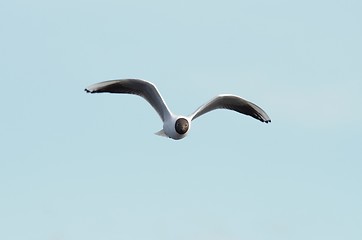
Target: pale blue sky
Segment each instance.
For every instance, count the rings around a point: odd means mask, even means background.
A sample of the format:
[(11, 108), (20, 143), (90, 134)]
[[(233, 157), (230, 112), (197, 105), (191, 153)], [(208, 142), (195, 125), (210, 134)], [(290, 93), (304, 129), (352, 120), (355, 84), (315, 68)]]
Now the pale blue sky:
[[(9, 240), (125, 240), (279, 240), (362, 239), (362, 106), (362, 1), (218, 1), (136, 1), (132, 0), (84, 1), (79, 0), (47, 1), (14, 1), (0, 1), (0, 76), (2, 87), (0, 98), (1, 113), (0, 210), (0, 239)], [(129, 77), (146, 79), (156, 84), (170, 107), (175, 113), (187, 115), (215, 95), (221, 93), (237, 94), (261, 106), (273, 120), (268, 125), (230, 111), (214, 111), (196, 120), (189, 136), (179, 142), (153, 135), (163, 127), (158, 115), (143, 99), (133, 96), (104, 94), (92, 95), (82, 92), (85, 87), (99, 81)]]

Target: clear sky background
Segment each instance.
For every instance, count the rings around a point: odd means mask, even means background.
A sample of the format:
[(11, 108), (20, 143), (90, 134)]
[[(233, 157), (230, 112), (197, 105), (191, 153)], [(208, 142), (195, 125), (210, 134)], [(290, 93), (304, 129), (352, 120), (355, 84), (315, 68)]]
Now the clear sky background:
[[(362, 26), (362, 2), (350, 0), (336, 1), (262, 1), (145, 1), (125, 0), (87, 1), (83, 0), (39, 1), (3, 0), (0, 4), (1, 151), (0, 170), (0, 239), (7, 240), (144, 240), (313, 240), (362, 239)], [(219, 92), (237, 94), (261, 106), (271, 116), (272, 124), (264, 124), (249, 117), (225, 110), (214, 111), (197, 119), (188, 137), (178, 142), (152, 134), (163, 127), (157, 114), (143, 99), (136, 96), (103, 94), (89, 95), (82, 90), (95, 82), (119, 78), (142, 78), (155, 83), (172, 111), (178, 114), (188, 115)]]

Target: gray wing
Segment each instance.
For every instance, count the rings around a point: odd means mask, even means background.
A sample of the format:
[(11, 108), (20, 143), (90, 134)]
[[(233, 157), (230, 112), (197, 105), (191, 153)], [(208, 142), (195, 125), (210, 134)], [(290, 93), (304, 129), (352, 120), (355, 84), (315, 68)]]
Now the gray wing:
[(171, 115), (169, 110), (162, 97), (156, 87), (151, 83), (143, 80), (137, 79), (122, 79), (118, 80), (114, 80), (106, 81), (94, 84), (86, 88), (85, 91), (89, 93), (100, 93), (104, 92), (113, 93), (128, 94), (132, 94), (140, 96), (147, 100), (157, 112), (162, 120), (163, 121)]
[(207, 103), (199, 107), (194, 113), (190, 115), (191, 119), (193, 120), (202, 115), (210, 111), (217, 109), (227, 109), (235, 111), (252, 117), (266, 123), (271, 122), (271, 120), (269, 117), (261, 108), (254, 104), (237, 96), (233, 95), (218, 95)]

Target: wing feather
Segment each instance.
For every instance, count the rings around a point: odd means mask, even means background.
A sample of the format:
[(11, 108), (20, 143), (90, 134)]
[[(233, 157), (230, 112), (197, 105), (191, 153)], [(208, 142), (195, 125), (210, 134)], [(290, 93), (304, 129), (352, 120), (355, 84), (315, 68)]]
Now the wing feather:
[(219, 95), (215, 97), (205, 104), (201, 106), (189, 117), (193, 120), (202, 115), (210, 111), (217, 109), (227, 109), (235, 111), (252, 117), (266, 123), (271, 122), (271, 120), (267, 114), (259, 107), (253, 103), (250, 102), (238, 96), (232, 95), (228, 95), (222, 94), (224, 95)]
[(156, 111), (162, 120), (163, 121), (171, 115), (171, 114), (165, 102), (157, 89), (155, 85), (147, 81), (138, 79), (121, 79), (119, 80), (114, 80), (106, 81), (94, 84), (86, 88), (85, 91), (89, 93), (104, 93), (102, 92), (125, 94), (132, 94), (140, 96), (147, 100)]

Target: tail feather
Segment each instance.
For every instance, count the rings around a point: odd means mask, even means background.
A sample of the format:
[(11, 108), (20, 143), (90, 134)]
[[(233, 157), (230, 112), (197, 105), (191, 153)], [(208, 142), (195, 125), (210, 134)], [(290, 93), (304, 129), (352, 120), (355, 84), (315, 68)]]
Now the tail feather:
[(164, 137), (168, 137), (165, 133), (163, 129), (155, 133), (156, 135)]

